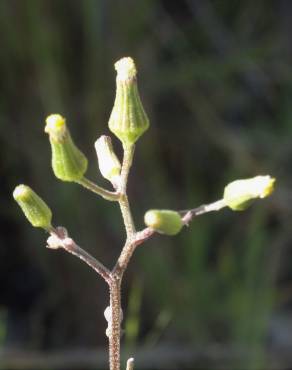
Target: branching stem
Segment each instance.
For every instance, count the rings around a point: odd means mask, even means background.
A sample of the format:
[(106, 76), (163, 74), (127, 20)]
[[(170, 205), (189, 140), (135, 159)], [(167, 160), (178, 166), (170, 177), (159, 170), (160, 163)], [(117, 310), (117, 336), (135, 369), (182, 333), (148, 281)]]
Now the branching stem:
[[(97, 272), (109, 284), (110, 300), (110, 307), (111, 317), (109, 321), (109, 329), (107, 332), (109, 339), (109, 348), (110, 370), (120, 370), (120, 347), (121, 325), (121, 285), (124, 273), (133, 254), (137, 246), (143, 243), (157, 232), (149, 227), (141, 231), (137, 232), (136, 231), (127, 195), (127, 184), (129, 172), (132, 164), (135, 145), (124, 147), (124, 154), (119, 187), (115, 193), (102, 188), (85, 178), (79, 181), (79, 184), (108, 200), (113, 201), (118, 201), (121, 211), (126, 231), (126, 240), (119, 257), (111, 272), (100, 262), (81, 248), (70, 238), (69, 238), (65, 229), (60, 227), (49, 230), (51, 236), (48, 240), (48, 247), (53, 249), (62, 248), (81, 259)], [(223, 200), (219, 201), (192, 209), (180, 212), (184, 224), (187, 225), (197, 216), (208, 212), (217, 211), (226, 206)], [(133, 370), (134, 366), (134, 359), (130, 358), (127, 362), (127, 370)]]
[(47, 247), (51, 249), (57, 249), (62, 248), (73, 255), (77, 257), (88, 265), (94, 270), (108, 283), (110, 282), (110, 272), (101, 262), (96, 259), (83, 249), (76, 244), (74, 240), (69, 237), (65, 228), (61, 227), (53, 228), (49, 230), (51, 237), (49, 237), (47, 243), (48, 243)]

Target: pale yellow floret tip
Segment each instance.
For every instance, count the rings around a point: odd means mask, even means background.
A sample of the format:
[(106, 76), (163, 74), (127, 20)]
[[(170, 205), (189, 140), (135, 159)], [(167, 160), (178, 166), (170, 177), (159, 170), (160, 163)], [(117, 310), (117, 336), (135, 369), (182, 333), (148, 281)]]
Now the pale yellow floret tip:
[(66, 121), (64, 117), (63, 117), (59, 114), (50, 114), (46, 119), (46, 121), (45, 132), (49, 133), (52, 132), (56, 132), (63, 131), (65, 127)]
[(30, 189), (25, 185), (21, 184), (16, 187), (13, 193), (13, 196), (15, 200), (22, 200), (26, 198), (30, 191)]
[(265, 183), (263, 187), (262, 191), (260, 195), (260, 198), (264, 198), (270, 195), (274, 191), (274, 187), (276, 179), (269, 176), (264, 176), (265, 180)]
[(122, 81), (124, 81), (135, 78), (137, 73), (137, 71), (133, 59), (129, 57), (124, 57), (115, 63), (115, 68), (117, 72), (117, 78)]
[(146, 212), (145, 217), (145, 224), (148, 226), (153, 227), (158, 226), (159, 222), (159, 217), (155, 211), (150, 210)]

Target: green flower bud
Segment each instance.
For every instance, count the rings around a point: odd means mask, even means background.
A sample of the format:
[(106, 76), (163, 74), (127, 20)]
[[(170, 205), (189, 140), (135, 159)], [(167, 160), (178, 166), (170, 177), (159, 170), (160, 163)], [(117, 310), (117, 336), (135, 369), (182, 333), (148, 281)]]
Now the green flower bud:
[(21, 208), (29, 222), (35, 227), (39, 227), (43, 228), (47, 230), (51, 228), (52, 212), (43, 200), (29, 187), (25, 185), (18, 185), (15, 189), (13, 193), (14, 198)]
[(65, 119), (60, 114), (53, 114), (48, 116), (46, 120), (45, 132), (49, 134), (52, 153), (52, 166), (55, 176), (61, 180), (66, 181), (77, 181), (81, 179), (87, 170), (88, 161), (84, 154), (78, 149), (72, 140), (70, 133), (66, 125)]
[(170, 210), (150, 210), (145, 213), (144, 220), (145, 224), (158, 232), (162, 234), (171, 235), (175, 235), (180, 232), (184, 224), (178, 212)]
[(143, 108), (138, 91), (136, 77), (137, 73), (134, 61), (128, 57), (122, 59), (115, 63), (115, 68), (117, 72), (116, 85), (116, 96), (113, 109), (109, 121), (109, 128), (122, 142), (126, 146), (134, 144), (137, 140), (149, 127), (149, 120)]
[(98, 163), (101, 174), (105, 178), (114, 184), (117, 185), (119, 181), (120, 176), (121, 166), (120, 162), (115, 153), (112, 146), (111, 137), (103, 135), (95, 142), (95, 147), (98, 159)]
[(225, 187), (224, 192), (223, 199), (227, 206), (233, 210), (238, 211), (244, 210), (252, 203), (254, 199), (259, 198), (264, 198), (270, 195), (274, 190), (275, 178), (271, 178), (268, 174), (267, 176), (257, 176), (253, 178), (247, 179), (237, 180), (230, 183)]

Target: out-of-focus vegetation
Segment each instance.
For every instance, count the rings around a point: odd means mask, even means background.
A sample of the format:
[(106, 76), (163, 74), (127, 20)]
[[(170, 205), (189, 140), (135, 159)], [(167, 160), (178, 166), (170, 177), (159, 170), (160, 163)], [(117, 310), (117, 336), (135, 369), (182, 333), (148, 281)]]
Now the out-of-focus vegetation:
[(131, 55), (138, 65), (140, 90), (151, 122), (151, 128), (138, 144), (129, 186), (129, 194), (138, 226), (142, 228), (144, 211), (150, 208), (184, 209), (220, 199), (225, 184), (237, 178), (269, 173), (277, 178), (277, 191), (272, 198), (260, 203), (243, 213), (233, 213), (228, 210), (196, 219), (190, 228), (173, 238), (158, 236), (138, 251), (126, 276), (124, 300), (127, 333), (125, 339), (127, 346), (193, 343), (193, 347), (219, 343), (250, 349), (245, 369), (265, 369), (265, 353), (270, 346), (288, 347), (291, 336), (285, 334), (291, 322), (292, 299), (291, 280), (291, 160), (292, 106), (291, 29), (292, 3), (286, 0), (277, 1), (187, 0), (180, 1), (146, 0), (71, 0), (1, 0), (0, 5), (0, 157), (1, 171), (0, 296), (1, 312), (0, 339), (4, 345), (48, 349), (105, 345), (103, 309), (108, 305), (104, 283), (77, 260), (45, 249), (46, 234), (31, 229), (21, 216), (10, 195), (15, 185), (22, 182), (31, 185), (48, 203), (53, 211), (55, 223), (66, 226), (78, 242), (110, 266), (119, 252), (124, 235), (116, 205), (98, 199), (73, 184), (62, 183), (55, 179), (50, 168), (50, 148), (43, 131), (45, 117), (52, 112), (66, 116), (74, 139), (90, 159), (89, 177), (104, 183), (98, 172), (93, 144), (98, 136), (108, 132), (107, 123), (114, 99), (114, 63), (119, 57)]

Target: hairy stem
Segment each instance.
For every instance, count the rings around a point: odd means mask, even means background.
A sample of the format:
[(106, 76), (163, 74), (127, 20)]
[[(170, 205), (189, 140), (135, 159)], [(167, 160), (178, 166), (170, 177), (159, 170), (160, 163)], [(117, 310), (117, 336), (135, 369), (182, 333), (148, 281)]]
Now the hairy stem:
[(123, 147), (124, 151), (123, 161), (122, 165), (121, 174), (121, 180), (120, 191), (122, 194), (126, 193), (128, 178), (129, 172), (132, 165), (134, 152), (135, 148), (135, 146), (134, 144), (130, 146), (125, 146)]
[[(125, 271), (125, 265), (121, 268), (115, 268), (119, 265), (118, 261), (112, 272), (112, 279), (110, 283), (110, 292), (111, 318), (111, 322), (109, 334), (110, 364), (110, 370), (120, 370), (120, 333), (121, 319), (120, 315), (121, 309), (121, 285), (124, 269)], [(119, 191), (120, 196), (119, 203), (126, 231), (127, 239), (124, 247), (121, 253), (122, 256), (127, 246), (131, 244), (134, 239), (136, 233), (134, 224), (127, 195), (127, 185), (129, 172), (132, 164), (134, 152), (134, 145), (124, 147), (124, 153)], [(119, 257), (119, 261), (121, 257)]]
[(80, 180), (76, 182), (78, 183), (89, 190), (99, 195), (105, 199), (111, 201), (119, 201), (120, 197), (120, 194), (116, 192), (112, 192), (105, 189), (97, 185), (88, 179), (84, 177)]
[(182, 219), (185, 225), (187, 225), (191, 222), (194, 217), (210, 212), (218, 211), (227, 206), (223, 198), (219, 200), (209, 204), (199, 206), (199, 207), (192, 209), (184, 211), (181, 211), (181, 213), (185, 213)]
[(61, 227), (56, 228), (51, 228), (49, 231), (51, 236), (47, 239), (47, 247), (51, 249), (57, 249), (62, 248), (71, 254), (77, 257), (84, 262), (94, 270), (109, 284), (110, 278), (110, 272), (102, 263), (92, 256), (87, 252), (77, 245), (74, 240), (69, 237), (65, 228)]
[(119, 200), (119, 204), (121, 211), (126, 231), (127, 239), (132, 239), (135, 233), (135, 227), (131, 212), (129, 203), (128, 198), (126, 194), (122, 195), (121, 194), (121, 199)]
[(155, 232), (154, 230), (150, 228), (145, 228), (145, 229), (139, 232), (137, 232), (133, 235), (131, 239), (127, 240), (123, 248), (116, 264), (112, 272), (112, 273), (117, 274), (122, 277), (125, 271), (132, 256), (137, 246), (143, 243), (156, 233)]
[(110, 370), (120, 370), (120, 344), (121, 328), (120, 330), (121, 324), (121, 278), (114, 276), (113, 275), (109, 285), (110, 287), (110, 299), (111, 317), (108, 336), (109, 336), (109, 350)]

